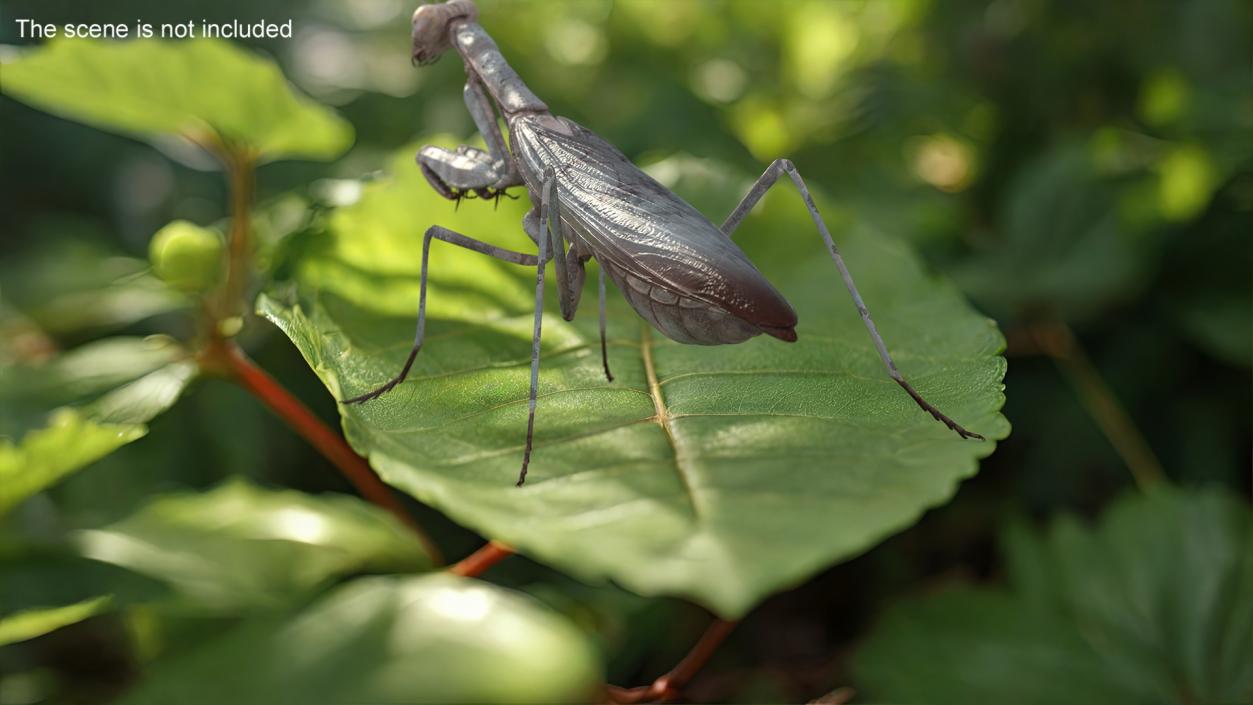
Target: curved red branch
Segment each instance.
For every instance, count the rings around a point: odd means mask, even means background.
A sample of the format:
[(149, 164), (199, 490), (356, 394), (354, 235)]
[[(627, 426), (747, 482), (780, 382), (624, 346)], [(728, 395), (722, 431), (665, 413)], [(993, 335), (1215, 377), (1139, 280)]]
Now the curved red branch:
[(480, 575), (493, 565), (515, 553), (510, 548), (495, 541), (491, 541), (464, 559), (449, 567), (448, 572), (465, 577), (475, 577)]
[(331, 430), (306, 407), (263, 370), (250, 360), (239, 346), (228, 340), (217, 339), (211, 342), (205, 352), (211, 359), (210, 365), (222, 371), (256, 397), (333, 464), (365, 499), (386, 510), (414, 531), (427, 553), (438, 566), (443, 562), (438, 548), (391, 491), (374, 473), (365, 460), (348, 445), (341, 435)]
[(668, 702), (678, 697), (679, 692), (709, 660), (717, 649), (739, 622), (719, 619), (709, 626), (691, 650), (673, 669), (656, 679), (651, 685), (632, 688), (608, 686), (608, 695), (611, 702), (622, 703)]

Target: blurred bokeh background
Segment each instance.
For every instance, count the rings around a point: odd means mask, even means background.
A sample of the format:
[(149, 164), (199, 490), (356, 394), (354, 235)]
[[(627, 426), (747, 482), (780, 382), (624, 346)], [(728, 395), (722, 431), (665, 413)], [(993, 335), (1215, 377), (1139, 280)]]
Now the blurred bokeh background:
[[(848, 657), (887, 603), (957, 577), (995, 582), (1003, 570), (996, 545), (1006, 526), (1069, 512), (1092, 516), (1141, 478), (1162, 475), (1181, 485), (1219, 484), (1249, 495), (1253, 427), (1253, 9), (1240, 1), (1053, 3), (1041, 0), (852, 2), (824, 0), (479, 0), (482, 22), (523, 77), (554, 111), (593, 128), (642, 164), (689, 153), (756, 174), (778, 155), (791, 158), (808, 181), (875, 228), (912, 242), (928, 263), (1000, 324), (1009, 342), (1006, 413), (1015, 431), (952, 502), (870, 552), (768, 602), (752, 614), (687, 694), (694, 700), (805, 701), (848, 681)], [(0, 96), (0, 281), (6, 356), (73, 347), (107, 332), (194, 332), (136, 278), (101, 295), (98, 285), (144, 269), (149, 238), (170, 219), (217, 222), (227, 201), (222, 176), (180, 155), (59, 119)], [(454, 57), (419, 72), (407, 62), (409, 4), (396, 0), (266, 0), (61, 2), (4, 0), (0, 44), (21, 45), (13, 18), (34, 17), (46, 22), (294, 21), (294, 39), (248, 43), (279, 61), (292, 83), (353, 122), (355, 148), (334, 163), (281, 162), (258, 172), (259, 201), (333, 178), (357, 178), (380, 170), (391, 152), (422, 134), (474, 132), (461, 98), (462, 73)], [(153, 424), (152, 433), (66, 480), (11, 520), (44, 531), (99, 524), (129, 514), (156, 492), (212, 486), (231, 474), (308, 491), (350, 490), (331, 467), (242, 392), (226, 384), (205, 384)], [(596, 601), (612, 683), (642, 683), (674, 664), (703, 628), (703, 611), (677, 601), (583, 594), (577, 583), (517, 558), (497, 568), (492, 577), (561, 604)], [(0, 661), (42, 675), (21, 692), (88, 703), (128, 682), (137, 661), (116, 624), (91, 620)], [(258, 323), (246, 335), (255, 357), (332, 423), (335, 406), (286, 338)], [(451, 557), (473, 551), (481, 539), (420, 507), (419, 515)]]

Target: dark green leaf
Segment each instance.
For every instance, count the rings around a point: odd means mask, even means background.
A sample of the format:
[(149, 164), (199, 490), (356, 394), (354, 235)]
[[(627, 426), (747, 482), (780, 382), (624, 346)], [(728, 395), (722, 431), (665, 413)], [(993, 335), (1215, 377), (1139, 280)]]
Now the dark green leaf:
[(890, 610), (855, 659), (855, 674), (870, 694), (881, 699), (942, 704), (984, 702), (1097, 704), (1241, 703), (1253, 701), (1253, 522), (1247, 504), (1221, 492), (1160, 489), (1147, 496), (1132, 496), (1113, 506), (1093, 529), (1069, 519), (1057, 522), (1043, 538), (1021, 531), (1011, 533), (1007, 548), (1013, 591), (963, 588), (904, 603)]
[(303, 703), (350, 704), (586, 702), (594, 698), (600, 670), (596, 655), (579, 632), (567, 622), (526, 597), (480, 582), (441, 574), (415, 578), (367, 578), (342, 586), (301, 611), (249, 621), (230, 633), (175, 661), (156, 664), (139, 687), (120, 701), (125, 705), (182, 703), (188, 705)]
[(1174, 243), (1168, 255), (1171, 262), (1168, 279), (1161, 293), (1167, 303), (1167, 310), (1176, 321), (1182, 332), (1216, 357), (1232, 365), (1247, 367), (1253, 366), (1253, 299), (1250, 295), (1250, 274), (1253, 270), (1253, 243), (1248, 234), (1248, 213), (1253, 203), (1241, 209), (1237, 203), (1238, 181), (1224, 195), (1219, 204)]
[(5, 293), (22, 312), (50, 334), (57, 336), (120, 327), (163, 313), (186, 307), (189, 301), (151, 275), (147, 261), (125, 256), (89, 241), (68, 238), (42, 245), (30, 254), (6, 259), (0, 271)]
[(63, 476), (146, 434), (148, 421), (174, 403), (198, 370), (182, 348), (164, 337), (144, 338), (115, 338), (98, 341), (42, 363), (22, 363), (0, 366), (0, 515), (25, 498), (53, 484)]
[(64, 546), (37, 545), (0, 535), (0, 594), (0, 644), (32, 638), (109, 610), (158, 599), (166, 592), (159, 583), (121, 568), (87, 559), (69, 552)]
[(1092, 316), (1109, 305), (1133, 297), (1143, 286), (1156, 263), (1159, 239), (1148, 228), (1131, 226), (1119, 212), (1112, 180), (1100, 177), (1086, 144), (1071, 144), (1053, 150), (1028, 165), (1014, 182), (997, 226), (995, 242), (962, 263), (954, 274), (964, 290), (1001, 317), (1013, 317), (1034, 309), (1055, 309), (1070, 317)]

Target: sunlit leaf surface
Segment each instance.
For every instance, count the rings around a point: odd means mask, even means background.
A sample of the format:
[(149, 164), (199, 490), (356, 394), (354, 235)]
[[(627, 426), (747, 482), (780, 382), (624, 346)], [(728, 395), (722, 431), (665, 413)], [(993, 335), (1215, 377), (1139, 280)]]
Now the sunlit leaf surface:
[[(572, 325), (551, 314), (546, 320), (535, 452), (527, 485), (515, 489), (525, 427), (533, 274), (437, 243), (432, 254), (429, 339), (410, 381), (376, 402), (342, 409), (348, 438), (390, 482), (473, 528), (585, 579), (611, 578), (639, 593), (685, 595), (729, 616), (739, 616), (768, 593), (795, 583), (912, 522), (923, 509), (946, 500), (995, 443), (963, 441), (919, 411), (885, 374), (795, 194), (782, 193), (739, 235), (747, 244), (814, 253), (808, 267), (766, 271), (781, 283), (800, 311), (799, 344), (760, 338), (739, 346), (699, 347), (669, 343), (618, 302), (610, 311), (610, 354), (616, 380), (607, 384), (601, 370), (593, 307)], [(394, 181), (369, 187), (360, 204), (335, 213), (324, 231), (310, 235), (296, 275), (296, 291), (263, 299), (260, 310), (285, 330), (338, 399), (383, 383), (399, 369), (411, 340), (422, 230), (436, 222), (518, 249), (533, 249), (517, 226), (526, 202), (502, 204), (499, 211), (478, 202), (463, 203), (459, 211), (432, 194), (406, 155), (397, 161)], [(906, 375), (949, 414), (995, 440), (1008, 432), (1001, 416), (1002, 339), (992, 323), (971, 311), (951, 287), (923, 276), (915, 259), (895, 240), (842, 229), (847, 256)]]
[(78, 543), (84, 555), (168, 582), (193, 604), (215, 610), (285, 605), (294, 598), (332, 578), (363, 571), (398, 571), (428, 568), (431, 562), (414, 535), (388, 514), (354, 497), (266, 490), (237, 479), (211, 491), (161, 497), (129, 517), (106, 527), (80, 532)]
[(4, 62), (2, 92), (47, 111), (106, 130), (148, 136), (182, 136), (204, 144), (216, 140), (257, 151), (263, 160), (293, 157), (324, 159), (338, 156), (352, 142), (352, 127), (332, 112), (296, 93), (286, 82), (278, 67), (269, 59), (219, 40), (169, 41), (142, 39), (120, 42), (62, 38)]
[(1013, 702), (1027, 705), (1063, 702), (1096, 705), (1250, 702), (1253, 698), (1253, 664), (1246, 658), (1253, 646), (1253, 520), (1246, 502), (1217, 491), (1156, 490), (1153, 494), (1123, 499), (1091, 529), (1073, 520), (1057, 522), (1043, 538), (1019, 530), (1007, 543), (1012, 592), (983, 588), (962, 588), (904, 603), (889, 610), (856, 657), (854, 672), (870, 696), (889, 701), (937, 703)]
[(304, 609), (276, 617), (250, 620), (230, 633), (172, 661), (154, 665), (145, 680), (121, 701), (127, 705), (181, 703), (188, 705), (289, 703), (448, 703), (589, 702), (595, 699), (600, 667), (593, 648), (571, 624), (526, 597), (480, 582), (441, 574), (415, 578), (368, 578), (340, 587)]
[(150, 339), (112, 338), (92, 343), (42, 363), (19, 363), (0, 366), (0, 514), (24, 499), (47, 487), (69, 473), (146, 434), (148, 421), (172, 405), (195, 375), (197, 367), (180, 346), (165, 338), (155, 337)]

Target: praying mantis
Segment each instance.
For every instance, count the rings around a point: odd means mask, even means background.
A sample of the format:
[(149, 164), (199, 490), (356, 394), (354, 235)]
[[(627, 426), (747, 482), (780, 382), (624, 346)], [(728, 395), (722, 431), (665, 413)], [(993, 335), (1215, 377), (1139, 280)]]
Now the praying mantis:
[[(458, 201), (464, 198), (499, 199), (512, 187), (524, 186), (533, 206), (522, 221), (524, 230), (537, 246), (536, 255), (508, 250), (437, 225), (428, 227), (423, 239), (417, 326), (414, 342), (400, 373), (378, 388), (342, 401), (346, 404), (363, 403), (389, 392), (407, 377), (424, 342), (429, 252), (435, 239), (516, 265), (535, 268), (536, 280), (527, 428), (518, 485), (524, 484), (532, 454), (540, 360), (546, 266), (553, 265), (562, 317), (573, 321), (580, 301), (588, 260), (599, 262), (598, 293), (601, 356), (606, 378), (612, 383), (606, 345), (605, 276), (611, 279), (637, 313), (662, 334), (681, 343), (704, 345), (736, 344), (763, 333), (785, 342), (797, 341), (795, 310), (733, 242), (735, 230), (766, 192), (784, 175), (796, 186), (890, 377), (926, 412), (963, 438), (982, 440), (925, 400), (898, 370), (805, 183), (789, 159), (774, 160), (720, 227), (645, 173), (606, 140), (568, 118), (554, 116), (511, 67), (477, 19), (477, 9), (471, 0), (419, 6), (412, 18), (412, 61), (426, 66), (451, 49), (460, 54), (467, 75), (463, 99), (488, 151), (465, 145), (450, 150), (428, 145), (417, 152), (417, 163), (427, 181), (443, 197)], [(498, 124), (498, 114), (508, 128), (508, 147)]]

